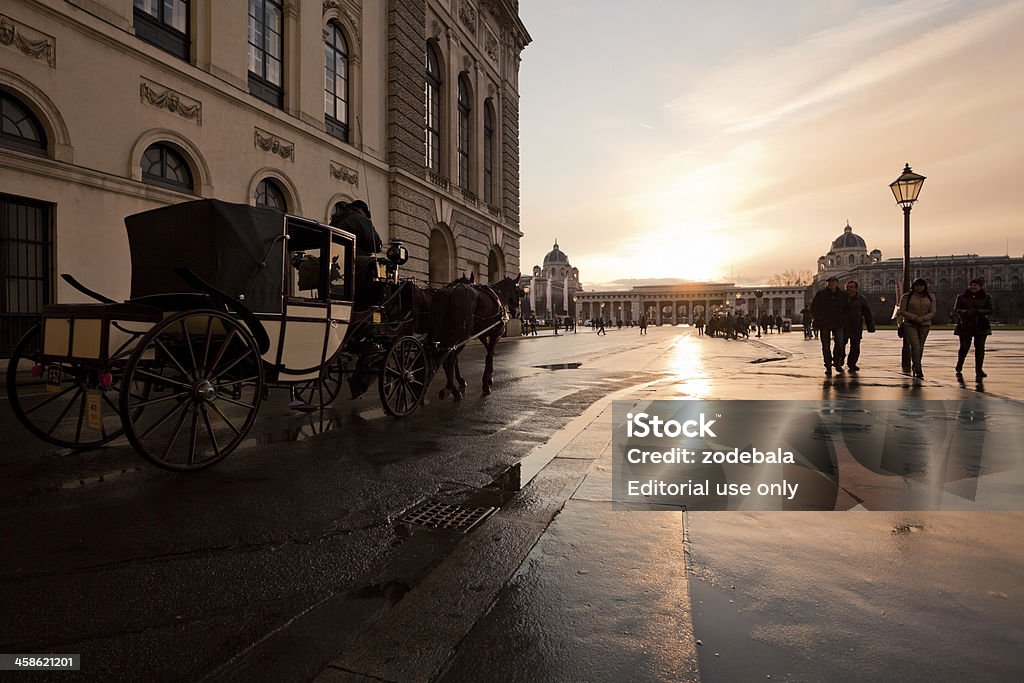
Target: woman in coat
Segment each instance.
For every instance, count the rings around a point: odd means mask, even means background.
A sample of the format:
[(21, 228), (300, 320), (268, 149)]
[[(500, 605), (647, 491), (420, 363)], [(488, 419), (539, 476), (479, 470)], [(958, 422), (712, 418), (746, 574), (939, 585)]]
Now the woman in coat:
[(928, 292), (927, 283), (923, 278), (918, 278), (912, 284), (911, 291), (902, 296), (899, 308), (904, 336), (910, 344), (914, 378), (923, 379), (922, 359), (924, 346), (936, 308), (935, 297)]
[(993, 301), (991, 296), (984, 291), (982, 279), (972, 279), (966, 291), (958, 295), (954, 305), (954, 311), (957, 317), (955, 333), (960, 339), (956, 372), (959, 377), (962, 373), (963, 366), (973, 339), (975, 350), (975, 364), (976, 378), (979, 380), (986, 376), (983, 367), (986, 337), (991, 333), (991, 325), (988, 317), (993, 311)]

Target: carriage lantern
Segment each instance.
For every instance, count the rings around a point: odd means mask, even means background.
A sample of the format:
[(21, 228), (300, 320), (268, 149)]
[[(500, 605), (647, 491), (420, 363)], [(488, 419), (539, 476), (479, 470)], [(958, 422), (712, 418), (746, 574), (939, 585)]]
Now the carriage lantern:
[(392, 239), (386, 253), (388, 260), (397, 265), (403, 265), (408, 261), (409, 255), (407, 249), (399, 239)]

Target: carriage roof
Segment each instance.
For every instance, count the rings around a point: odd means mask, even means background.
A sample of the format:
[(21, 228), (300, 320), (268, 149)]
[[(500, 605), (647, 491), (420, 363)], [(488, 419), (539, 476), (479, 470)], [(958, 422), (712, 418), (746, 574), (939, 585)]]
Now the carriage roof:
[[(284, 248), (271, 248), (275, 239), (284, 234), (288, 222), (297, 222), (309, 226), (320, 226), (315, 221), (287, 215), (276, 210), (209, 199), (203, 199), (159, 208), (126, 217), (125, 222), (130, 246), (132, 271), (131, 298), (195, 291), (174, 270), (178, 268), (189, 268), (205, 281), (234, 299), (244, 293), (246, 306), (254, 311), (273, 312), (280, 310)], [(341, 232), (321, 225), (324, 231)]]

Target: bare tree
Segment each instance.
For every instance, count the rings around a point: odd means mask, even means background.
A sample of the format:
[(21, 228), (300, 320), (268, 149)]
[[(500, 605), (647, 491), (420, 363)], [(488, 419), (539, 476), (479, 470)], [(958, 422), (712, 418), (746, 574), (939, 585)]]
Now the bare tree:
[(809, 270), (800, 270), (788, 269), (780, 274), (777, 273), (768, 278), (768, 284), (772, 286), (805, 286), (813, 283), (813, 273)]

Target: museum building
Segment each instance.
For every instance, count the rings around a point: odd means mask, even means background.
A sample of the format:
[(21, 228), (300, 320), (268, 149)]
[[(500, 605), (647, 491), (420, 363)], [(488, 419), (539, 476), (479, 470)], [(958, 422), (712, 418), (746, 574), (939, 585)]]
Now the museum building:
[(518, 14), (517, 0), (229, 0), (10, 0), (0, 10), (0, 356), (4, 357), (46, 304), (80, 301), (84, 298), (57, 277), (69, 272), (88, 287), (118, 300), (129, 296), (129, 255), (123, 217), (160, 206), (202, 198), (269, 206), (327, 223), (339, 202), (366, 200), (382, 239), (403, 239), (412, 257), (402, 273), (432, 284), (444, 284), (465, 273), (485, 282), (520, 272), (519, 83), (520, 55), (531, 39)]
[[(937, 311), (934, 320), (938, 323), (951, 322), (950, 314), (957, 295), (965, 291), (969, 281), (978, 277), (984, 281), (986, 291), (993, 296), (995, 307), (994, 320), (1016, 323), (1024, 318), (1024, 257), (998, 256), (981, 256), (977, 254), (912, 256), (910, 260), (910, 280), (922, 277), (929, 283), (929, 291), (936, 296)], [(860, 293), (866, 296), (877, 321), (889, 321), (903, 282), (903, 258), (882, 259), (878, 248), (868, 253), (865, 241), (847, 224), (843, 233), (831, 243), (830, 252), (819, 258), (813, 286), (808, 289), (807, 302), (816, 290), (824, 287), (828, 277), (837, 276), (841, 285), (849, 280), (857, 280)]]
[(546, 254), (543, 260), (543, 266), (534, 266), (532, 276), (522, 276), (522, 284), (529, 287), (529, 294), (523, 303), (523, 317), (545, 319), (557, 317), (572, 317), (575, 310), (574, 299), (582, 288), (578, 269), (572, 266), (567, 255), (560, 249), (556, 238), (551, 251)]

